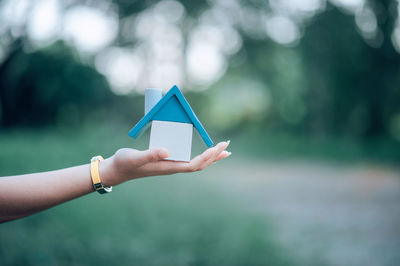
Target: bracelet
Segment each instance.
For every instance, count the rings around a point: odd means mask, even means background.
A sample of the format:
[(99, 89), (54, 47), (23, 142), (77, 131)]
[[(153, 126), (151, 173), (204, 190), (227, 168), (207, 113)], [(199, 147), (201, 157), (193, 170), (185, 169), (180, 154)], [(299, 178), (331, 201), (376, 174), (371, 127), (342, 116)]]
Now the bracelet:
[(103, 157), (99, 155), (100, 156), (95, 156), (91, 159), (91, 163), (90, 168), (91, 177), (95, 191), (96, 191), (101, 194), (103, 194), (108, 193), (112, 191), (112, 186), (108, 187), (103, 186), (103, 185), (101, 182), (99, 172), (99, 162), (105, 159)]

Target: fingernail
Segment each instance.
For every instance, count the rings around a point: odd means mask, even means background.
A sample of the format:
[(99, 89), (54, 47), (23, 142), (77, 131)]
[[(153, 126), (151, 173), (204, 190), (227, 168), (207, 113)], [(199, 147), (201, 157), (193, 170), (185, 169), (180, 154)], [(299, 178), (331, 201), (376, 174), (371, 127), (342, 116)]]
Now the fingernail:
[(227, 157), (229, 157), (232, 153), (233, 152), (228, 152)]
[(227, 141), (226, 141), (228, 145), (229, 145), (231, 141), (229, 140)]

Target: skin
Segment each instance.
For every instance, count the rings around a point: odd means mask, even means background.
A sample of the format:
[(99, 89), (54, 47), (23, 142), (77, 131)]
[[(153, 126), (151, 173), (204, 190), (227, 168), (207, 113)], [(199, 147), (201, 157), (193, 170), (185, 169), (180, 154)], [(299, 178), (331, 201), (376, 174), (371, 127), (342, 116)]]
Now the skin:
[[(94, 191), (93, 184), (90, 175), (90, 164), (84, 164), (79, 166), (53, 171), (15, 176), (4, 177), (0, 178), (0, 222), (4, 222), (24, 217), (90, 193)], [(124, 148), (119, 150), (112, 156), (99, 163), (99, 172), (103, 185), (108, 186), (115, 186), (133, 179), (144, 177), (193, 172), (202, 170), (214, 163), (229, 156), (231, 153), (225, 150), (229, 146), (229, 141), (219, 143), (193, 159), (189, 162), (181, 162), (162, 160), (169, 156), (168, 151), (164, 149), (154, 149), (141, 151), (133, 149)]]

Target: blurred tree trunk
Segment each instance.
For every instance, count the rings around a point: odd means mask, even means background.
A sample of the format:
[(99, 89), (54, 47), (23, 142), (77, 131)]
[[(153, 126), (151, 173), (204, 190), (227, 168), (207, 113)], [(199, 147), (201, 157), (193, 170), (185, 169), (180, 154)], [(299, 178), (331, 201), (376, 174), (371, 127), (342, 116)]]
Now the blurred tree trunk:
[(370, 48), (370, 57), (372, 58), (373, 68), (369, 76), (365, 77), (368, 89), (368, 100), (370, 120), (368, 127), (366, 130), (366, 137), (374, 137), (384, 135), (386, 130), (385, 128), (388, 123), (387, 118), (387, 108), (386, 104), (391, 96), (391, 92), (394, 86), (396, 86), (393, 82), (396, 78), (393, 71), (400, 67), (400, 56), (393, 46), (391, 38), (397, 17), (397, 1), (391, 0), (370, 0), (369, 3), (374, 10), (377, 17), (378, 26), (382, 33), (383, 37), (383, 42), (381, 47), (377, 48)]
[(6, 91), (7, 87), (5, 83), (6, 77), (5, 79), (6, 72), (16, 56), (20, 53), (24, 41), (20, 38), (14, 40), (12, 44), (10, 45), (9, 50), (6, 57), (0, 65), (0, 95), (1, 109), (2, 107), (1, 114), (2, 116), (0, 122), (2, 127), (6, 127), (12, 125), (15, 118), (16, 112), (11, 111), (13, 108), (11, 103), (7, 100), (8, 96)]
[(328, 6), (328, 11), (318, 16), (307, 28), (301, 46), (309, 83), (308, 87), (307, 104), (309, 111), (307, 122), (309, 131), (315, 133), (332, 133), (338, 135), (349, 135), (358, 137), (371, 138), (388, 135), (388, 126), (393, 115), (400, 111), (397, 102), (399, 92), (398, 85), (400, 81), (400, 54), (396, 51), (391, 38), (397, 18), (396, 0), (371, 0), (368, 4), (376, 14), (379, 32), (377, 38), (383, 38), (377, 47), (370, 46), (357, 31), (354, 24), (354, 18), (344, 14), (334, 6)]

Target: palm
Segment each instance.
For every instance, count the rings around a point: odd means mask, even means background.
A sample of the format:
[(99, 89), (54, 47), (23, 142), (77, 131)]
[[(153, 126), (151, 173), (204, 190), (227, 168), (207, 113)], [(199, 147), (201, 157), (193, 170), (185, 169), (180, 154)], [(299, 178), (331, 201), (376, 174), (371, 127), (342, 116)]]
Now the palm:
[(122, 178), (121, 182), (136, 178), (157, 175), (165, 175), (186, 172), (192, 172), (202, 170), (213, 163), (230, 155), (230, 153), (225, 150), (229, 144), (229, 142), (221, 142), (214, 147), (210, 148), (198, 156), (194, 158), (189, 162), (182, 162), (162, 160), (168, 157), (168, 152), (163, 149), (158, 149), (142, 151), (127, 148), (118, 150), (113, 157), (113, 162), (115, 169), (118, 174), (119, 178)]

